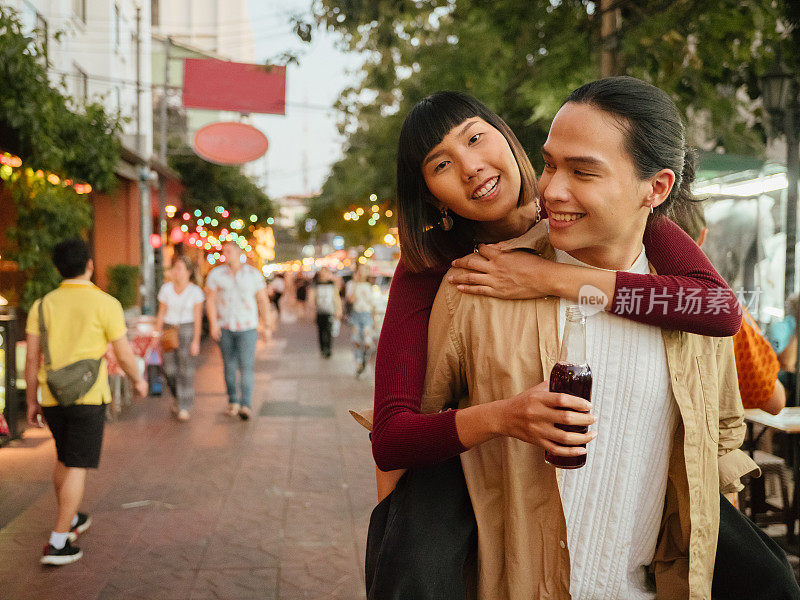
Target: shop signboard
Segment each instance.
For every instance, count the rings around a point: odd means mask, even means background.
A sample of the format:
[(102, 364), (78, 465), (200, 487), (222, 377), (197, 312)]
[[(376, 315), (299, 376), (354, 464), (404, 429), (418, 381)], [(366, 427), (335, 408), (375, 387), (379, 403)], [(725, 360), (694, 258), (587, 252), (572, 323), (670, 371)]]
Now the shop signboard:
[(184, 65), (183, 92), (182, 96), (183, 104), (186, 108), (233, 111), (243, 113), (285, 114), (286, 66), (249, 64), (211, 59), (185, 58)]
[(240, 165), (254, 160), (264, 155), (268, 147), (268, 141), (265, 135), (258, 129), (245, 123), (233, 122), (216, 122), (205, 126), (198, 130), (194, 136), (193, 147), (196, 153), (202, 158), (210, 162), (223, 165)]

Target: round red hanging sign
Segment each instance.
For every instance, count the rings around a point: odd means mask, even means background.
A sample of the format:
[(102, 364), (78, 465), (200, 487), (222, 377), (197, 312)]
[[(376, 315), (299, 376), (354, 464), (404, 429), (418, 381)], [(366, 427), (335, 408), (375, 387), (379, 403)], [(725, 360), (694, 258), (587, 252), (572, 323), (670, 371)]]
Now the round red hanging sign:
[(210, 162), (223, 165), (237, 165), (252, 161), (264, 155), (268, 147), (267, 137), (258, 129), (248, 124), (235, 122), (218, 122), (204, 126), (195, 133), (193, 147), (196, 153), (202, 158)]

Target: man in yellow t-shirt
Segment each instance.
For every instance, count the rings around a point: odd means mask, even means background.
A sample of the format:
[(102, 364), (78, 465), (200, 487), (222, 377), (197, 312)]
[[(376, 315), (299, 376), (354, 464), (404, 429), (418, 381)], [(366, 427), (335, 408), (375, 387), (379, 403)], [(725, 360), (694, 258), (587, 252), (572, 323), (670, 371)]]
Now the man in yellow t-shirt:
[[(147, 392), (147, 384), (142, 378), (127, 339), (122, 307), (118, 301), (93, 285), (90, 281), (94, 267), (87, 245), (82, 240), (74, 239), (58, 243), (53, 250), (53, 262), (64, 280), (58, 288), (33, 304), (26, 324), (27, 350), (25, 375), (28, 425), (42, 428), (42, 415), (55, 438), (57, 458), (53, 479), (58, 505), (57, 521), (40, 562), (47, 565), (62, 565), (74, 562), (82, 557), (82, 551), (72, 543), (91, 525), (91, 517), (78, 511), (84, 492), (86, 469), (98, 467), (105, 419), (105, 405), (111, 398), (105, 359), (101, 363), (97, 379), (90, 389), (71, 406), (61, 406), (48, 387), (46, 380), (47, 371), (41, 359), (43, 353), (38, 310), (41, 303), (50, 358), (50, 368), (55, 370), (84, 359), (97, 359), (103, 357), (110, 341), (120, 365), (131, 380), (137, 393), (144, 397)], [(37, 393), (41, 389), (42, 402), (40, 406)]]

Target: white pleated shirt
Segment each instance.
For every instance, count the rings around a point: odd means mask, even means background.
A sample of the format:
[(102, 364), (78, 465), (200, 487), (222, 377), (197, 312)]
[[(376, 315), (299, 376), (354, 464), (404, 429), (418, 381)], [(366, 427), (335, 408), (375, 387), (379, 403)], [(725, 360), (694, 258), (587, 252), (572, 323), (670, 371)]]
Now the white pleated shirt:
[[(655, 600), (656, 594), (647, 577), (647, 567), (653, 559), (663, 511), (671, 440), (679, 419), (679, 411), (672, 392), (661, 329), (604, 312), (587, 317), (587, 360), (593, 373), (592, 413), (599, 418), (592, 428), (599, 434), (588, 446), (587, 462), (583, 468), (562, 471), (560, 490), (567, 529), (567, 538), (571, 562), (570, 591), (573, 600)], [(647, 258), (643, 251), (628, 272), (649, 273)], [(556, 258), (558, 262), (588, 266), (557, 249)], [(563, 335), (567, 302), (561, 300), (560, 331)]]

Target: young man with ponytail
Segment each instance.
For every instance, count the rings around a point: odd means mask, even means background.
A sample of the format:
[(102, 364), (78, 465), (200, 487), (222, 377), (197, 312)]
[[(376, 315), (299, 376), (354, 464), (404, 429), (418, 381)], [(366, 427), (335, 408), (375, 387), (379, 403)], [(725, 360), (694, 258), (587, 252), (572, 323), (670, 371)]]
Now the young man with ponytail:
[[(633, 322), (602, 311), (587, 319), (587, 358), (592, 371), (591, 424), (584, 468), (559, 471), (544, 461), (544, 452), (556, 438), (563, 447), (586, 443), (585, 435), (555, 433), (554, 423), (576, 424), (582, 415), (545, 405), (540, 399), (557, 356), (566, 303), (554, 297), (512, 301), (460, 293), (445, 277), (431, 312), (423, 412), (434, 413), (455, 398), (467, 396), (454, 417), (460, 441), (466, 449), (461, 459), (478, 527), (478, 598), (497, 600), (531, 597), (570, 600), (706, 600), (710, 599), (720, 515), (720, 496), (741, 490), (740, 477), (759, 469), (739, 448), (745, 433), (731, 339), (709, 337)], [(538, 185), (548, 219), (520, 237), (502, 244), (498, 252), (530, 251), (562, 263), (615, 272), (653, 273), (643, 246), (645, 226), (675, 203), (689, 201), (694, 168), (679, 112), (666, 93), (638, 79), (618, 77), (594, 81), (572, 92), (556, 116), (543, 149), (544, 169)], [(617, 303), (617, 312), (666, 310), (664, 295), (689, 293), (679, 286), (647, 295), (630, 288), (629, 301)], [(479, 164), (462, 165), (461, 153), (451, 152), (447, 167), (478, 170)], [(713, 317), (713, 298), (698, 308)], [(457, 282), (461, 275), (457, 268), (449, 274)]]

